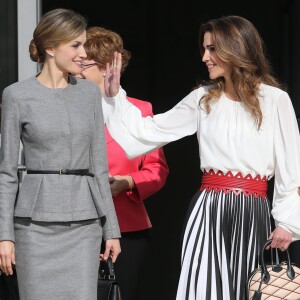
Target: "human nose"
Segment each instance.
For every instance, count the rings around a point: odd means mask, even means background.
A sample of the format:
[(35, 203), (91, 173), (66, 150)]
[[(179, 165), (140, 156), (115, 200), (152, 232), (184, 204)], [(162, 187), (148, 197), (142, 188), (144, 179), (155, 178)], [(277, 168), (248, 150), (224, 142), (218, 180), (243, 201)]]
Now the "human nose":
[(210, 58), (208, 49), (206, 49), (203, 54), (202, 59), (203, 62), (207, 62), (209, 59)]
[(86, 52), (84, 47), (81, 47), (79, 54), (80, 57), (84, 59), (85, 58), (87, 57)]

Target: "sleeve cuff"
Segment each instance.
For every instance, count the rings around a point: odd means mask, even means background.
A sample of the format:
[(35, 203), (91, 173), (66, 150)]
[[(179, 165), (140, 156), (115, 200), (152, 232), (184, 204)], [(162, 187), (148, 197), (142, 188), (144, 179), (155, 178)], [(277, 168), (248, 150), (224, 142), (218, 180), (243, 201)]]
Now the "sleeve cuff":
[(126, 98), (126, 94), (125, 90), (123, 90), (120, 86), (118, 93), (114, 96), (113, 97), (109, 97), (105, 95), (105, 99), (112, 102), (113, 103), (122, 95), (124, 95)]
[(11, 241), (15, 243), (15, 239), (14, 232), (0, 232), (0, 241)]
[(103, 238), (105, 241), (111, 239), (121, 238), (121, 234), (119, 230), (112, 230), (108, 231), (103, 231)]
[(293, 241), (300, 240), (300, 197), (296, 189), (291, 195), (279, 201), (276, 201), (272, 210), (272, 214), (274, 218), (276, 226), (279, 226), (287, 230), (292, 233), (293, 237)]

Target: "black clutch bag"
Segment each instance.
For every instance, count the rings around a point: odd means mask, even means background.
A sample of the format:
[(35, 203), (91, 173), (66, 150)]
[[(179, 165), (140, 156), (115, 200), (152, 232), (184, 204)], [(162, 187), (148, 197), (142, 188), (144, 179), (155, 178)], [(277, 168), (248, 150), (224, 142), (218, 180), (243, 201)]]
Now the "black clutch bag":
[(19, 296), (16, 271), (14, 268), (14, 272), (13, 275), (9, 276), (6, 276), (0, 269), (0, 300), (19, 300)]
[(113, 263), (111, 257), (109, 257), (107, 261), (108, 262), (101, 261), (99, 269), (98, 282), (97, 295), (97, 299), (100, 300), (122, 300), (120, 288), (118, 283), (116, 279)]

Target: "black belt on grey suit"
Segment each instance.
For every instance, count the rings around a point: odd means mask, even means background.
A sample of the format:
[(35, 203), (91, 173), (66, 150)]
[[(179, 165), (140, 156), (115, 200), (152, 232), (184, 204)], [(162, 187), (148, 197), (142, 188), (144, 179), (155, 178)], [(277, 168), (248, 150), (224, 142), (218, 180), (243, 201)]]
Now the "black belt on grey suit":
[(53, 170), (27, 170), (27, 174), (53, 174), (66, 175), (70, 175), (87, 176), (94, 177), (94, 174), (89, 172), (89, 169), (77, 169), (73, 170), (67, 169), (61, 169), (57, 171)]

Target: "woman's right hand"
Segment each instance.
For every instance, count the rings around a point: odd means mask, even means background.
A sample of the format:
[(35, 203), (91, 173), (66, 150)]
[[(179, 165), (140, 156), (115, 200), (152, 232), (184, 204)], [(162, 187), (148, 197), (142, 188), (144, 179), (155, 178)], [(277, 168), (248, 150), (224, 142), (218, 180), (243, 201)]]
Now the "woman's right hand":
[(114, 175), (116, 176), (110, 176), (109, 179), (110, 186), (112, 195), (113, 197), (117, 197), (122, 191), (127, 190), (131, 190), (135, 185), (133, 178), (129, 175), (123, 175), (125, 176), (118, 175)]
[(119, 91), (120, 85), (120, 81), (122, 65), (122, 58), (121, 53), (117, 52), (114, 52), (114, 55), (113, 60), (111, 65), (107, 62), (106, 69), (106, 74), (104, 82), (105, 92), (107, 97), (113, 97), (117, 95)]
[(13, 242), (11, 241), (0, 241), (0, 268), (7, 276), (13, 274), (12, 264), (15, 264), (15, 246)]

